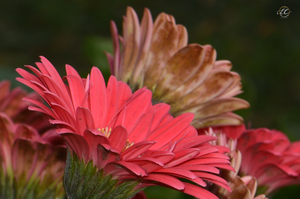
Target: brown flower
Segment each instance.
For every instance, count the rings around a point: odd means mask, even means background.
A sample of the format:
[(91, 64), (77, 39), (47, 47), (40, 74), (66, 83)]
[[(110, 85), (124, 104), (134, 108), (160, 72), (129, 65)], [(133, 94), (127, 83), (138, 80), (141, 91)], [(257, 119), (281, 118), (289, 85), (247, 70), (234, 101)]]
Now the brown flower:
[(135, 11), (128, 6), (126, 15), (123, 22), (123, 37), (118, 36), (116, 25), (112, 21), (111, 26), (114, 48), (114, 55), (107, 54), (112, 74), (121, 80), (129, 84), (133, 91), (145, 86), (153, 92), (153, 103), (163, 102), (171, 105), (170, 113), (175, 116), (188, 112), (195, 112), (195, 120), (198, 121), (193, 124), (196, 128), (219, 125), (234, 125), (241, 124), (244, 120), (239, 116), (232, 113), (232, 111), (249, 107), (247, 101), (233, 97), (241, 92), (240, 76), (236, 73), (230, 71), (232, 65), (230, 61), (224, 60), (216, 61), (216, 52), (211, 45), (187, 44), (188, 36), (187, 31), (184, 26), (176, 24), (173, 16), (163, 13), (160, 14), (153, 23), (151, 15), (149, 10), (146, 8), (140, 25)]

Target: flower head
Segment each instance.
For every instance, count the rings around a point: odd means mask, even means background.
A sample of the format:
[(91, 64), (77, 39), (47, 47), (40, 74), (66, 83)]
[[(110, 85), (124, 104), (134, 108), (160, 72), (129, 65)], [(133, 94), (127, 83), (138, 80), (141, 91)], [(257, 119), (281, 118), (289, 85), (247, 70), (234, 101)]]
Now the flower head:
[(240, 173), (242, 175), (249, 175), (253, 176), (257, 179), (259, 192), (265, 193), (267, 195), (274, 192), (280, 188), (290, 185), (300, 183), (300, 161), (299, 156), (300, 146), (300, 142), (289, 143), (290, 142), (286, 135), (279, 131), (261, 128), (259, 129), (248, 130), (238, 139), (237, 148), (241, 151), (243, 159), (241, 166)]
[[(245, 125), (243, 124), (239, 125), (233, 126), (221, 126), (209, 127), (198, 129), (197, 130), (199, 134), (206, 134), (207, 132), (210, 134), (215, 133), (219, 138), (219, 134), (220, 135), (225, 138), (223, 138), (223, 143), (225, 143), (224, 141), (231, 140), (229, 139), (235, 140), (239, 138), (246, 130)], [(222, 141), (221, 139), (220, 141)]]
[[(206, 135), (198, 136), (195, 128), (190, 125), (193, 119), (193, 113), (187, 113), (174, 117), (169, 114), (170, 105), (160, 103), (152, 106), (152, 92), (144, 87), (132, 94), (129, 86), (111, 76), (106, 87), (102, 74), (97, 68), (93, 67), (86, 79), (82, 79), (71, 66), (66, 65), (68, 86), (66, 85), (50, 62), (41, 56), (41, 63), (36, 63), (39, 70), (31, 66), (26, 66), (36, 74), (33, 75), (22, 69), (16, 69), (23, 78), (18, 78), (19, 81), (29, 86), (42, 96), (50, 107), (48, 107), (39, 102), (30, 100), (35, 106), (31, 106), (30, 109), (45, 113), (52, 118), (51, 122), (58, 127), (58, 131), (65, 141), (71, 154), (76, 156), (88, 166), (91, 162), (101, 172), (99, 176), (110, 176), (118, 181), (117, 186), (130, 181), (136, 182), (134, 190), (153, 185), (159, 185), (169, 187), (200, 198), (216, 198), (215, 196), (203, 188), (209, 182), (217, 184), (230, 191), (227, 182), (218, 176), (219, 171), (217, 168), (231, 169), (228, 158), (224, 153), (229, 150), (223, 147), (213, 146), (208, 143), (216, 138)], [(179, 179), (186, 179), (189, 181), (183, 181)]]
[[(0, 198), (47, 198), (51, 199), (64, 197), (64, 192), (62, 184), (62, 180), (64, 167), (64, 163), (66, 158), (66, 149), (62, 140), (53, 129), (49, 129), (47, 119), (40, 116), (42, 114), (27, 111), (28, 105), (22, 101), (22, 97), (29, 96), (26, 92), (19, 88), (10, 91), (8, 81), (2, 81), (0, 84), (0, 108), (1, 106), (0, 118)], [(23, 121), (27, 123), (36, 124), (36, 126), (32, 126), (18, 122)], [(40, 130), (39, 131), (34, 127), (38, 126)]]
[[(123, 22), (123, 37), (118, 36), (116, 25), (112, 22), (111, 27), (114, 49), (114, 55), (107, 54), (112, 74), (118, 79), (128, 83), (133, 90), (147, 86), (153, 93), (153, 103), (163, 102), (171, 105), (170, 113), (175, 116), (188, 112), (195, 112), (195, 120), (198, 121), (193, 124), (196, 128), (218, 125), (234, 125), (241, 124), (243, 119), (239, 116), (230, 112), (249, 107), (247, 101), (233, 97), (241, 92), (240, 76), (236, 73), (230, 71), (232, 65), (229, 61), (225, 60), (216, 61), (216, 51), (209, 45), (187, 44), (188, 40), (187, 31), (184, 26), (176, 24), (173, 16), (163, 13), (160, 14), (153, 23), (149, 9), (145, 9), (143, 18), (140, 25), (137, 16), (133, 9), (128, 6), (126, 15)], [(121, 48), (119, 43), (120, 37)]]
[(223, 178), (227, 181), (232, 191), (230, 192), (222, 187), (218, 187), (213, 185), (208, 189), (210, 190), (221, 199), (231, 199), (235, 198), (244, 199), (266, 199), (266, 195), (262, 194), (255, 197), (257, 189), (257, 182), (255, 177), (249, 175), (241, 177), (238, 175), (242, 161), (242, 155), (240, 151), (236, 149), (237, 139), (228, 138), (228, 135), (236, 136), (240, 132), (238, 131), (244, 128), (244, 124), (243, 126), (236, 126), (238, 127), (232, 126), (228, 127), (226, 126), (222, 128), (220, 127), (214, 127), (215, 131), (210, 128), (204, 132), (208, 135), (217, 136), (217, 140), (211, 142), (215, 145), (226, 146), (230, 149), (230, 153), (227, 154), (230, 158), (231, 166), (234, 168), (235, 172), (228, 170), (221, 170), (220, 175)]

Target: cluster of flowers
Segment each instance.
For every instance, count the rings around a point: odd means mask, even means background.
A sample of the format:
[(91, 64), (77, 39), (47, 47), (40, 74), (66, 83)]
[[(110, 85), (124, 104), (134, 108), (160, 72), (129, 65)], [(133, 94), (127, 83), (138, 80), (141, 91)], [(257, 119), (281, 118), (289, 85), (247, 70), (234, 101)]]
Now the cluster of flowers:
[[(279, 131), (264, 129), (245, 129), (242, 118), (231, 111), (250, 107), (246, 101), (234, 97), (241, 92), (240, 75), (230, 71), (231, 63), (226, 60), (216, 61), (216, 52), (210, 45), (188, 44), (187, 32), (184, 26), (176, 24), (173, 17), (164, 13), (160, 14), (154, 22), (148, 9), (145, 10), (141, 25), (133, 9), (129, 7), (123, 24), (123, 36), (119, 36), (115, 23), (111, 23), (114, 51), (113, 55), (106, 52), (112, 75), (106, 85), (100, 70), (94, 66), (87, 78), (81, 78), (74, 68), (66, 64), (66, 76), (62, 78), (51, 63), (44, 57), (35, 65), (39, 68), (27, 66), (33, 73), (20, 68), (16, 71), (23, 77), (16, 80), (33, 89), (36, 93), (30, 95), (18, 88), (10, 92), (8, 81), (2, 81), (0, 85), (0, 173), (0, 198), (63, 198), (65, 193), (68, 198), (146, 198), (142, 190), (149, 186), (163, 186), (177, 190), (201, 199), (229, 198), (254, 199), (263, 199), (282, 187), (300, 183), (300, 142), (291, 143), (287, 137)], [(47, 106), (37, 95), (45, 101)]]

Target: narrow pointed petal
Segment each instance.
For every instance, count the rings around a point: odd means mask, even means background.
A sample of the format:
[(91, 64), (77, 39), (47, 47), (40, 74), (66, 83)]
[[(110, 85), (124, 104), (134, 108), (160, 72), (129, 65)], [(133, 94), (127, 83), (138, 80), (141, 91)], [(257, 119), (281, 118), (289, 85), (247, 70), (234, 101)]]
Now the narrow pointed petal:
[(124, 44), (123, 48), (124, 48), (123, 72), (124, 76), (122, 79), (124, 82), (128, 82), (132, 76), (132, 72), (135, 67), (135, 64), (139, 53), (140, 37), (140, 28), (138, 18), (136, 14), (132, 8), (131, 7), (127, 7), (126, 17), (126, 21), (124, 29), (124, 40)]
[(177, 24), (178, 36), (178, 41), (177, 50), (179, 50), (183, 48), (187, 45), (188, 41), (188, 34), (186, 29), (183, 25)]
[[(176, 157), (177, 155), (177, 157), (165, 166), (169, 167), (173, 167), (185, 162), (192, 159), (199, 154), (199, 150), (195, 149), (190, 149), (188, 150), (177, 152)], [(181, 152), (182, 154), (179, 153)], [(182, 155), (183, 154), (185, 155)]]
[(128, 139), (127, 140), (128, 136), (127, 131), (124, 127), (120, 126), (116, 126), (118, 127), (115, 127), (113, 131), (112, 131), (110, 136), (109, 139), (111, 147), (115, 149), (120, 153), (126, 147), (126, 143)]
[(169, 114), (170, 106), (166, 104), (162, 103), (158, 104), (157, 104), (153, 106), (153, 110), (155, 111), (155, 117), (153, 119), (151, 127), (150, 132), (153, 132), (154, 128), (155, 129), (161, 124), (166, 123), (162, 121), (164, 120), (164, 119), (169, 116)]
[(202, 118), (213, 116), (222, 113), (245, 108), (249, 107), (249, 103), (241, 99), (237, 98), (228, 98), (226, 99), (217, 99), (210, 101), (205, 104), (198, 107), (191, 108), (190, 111), (196, 113), (198, 118), (204, 117)]
[(119, 100), (117, 104), (118, 106), (117, 105), (117, 110), (120, 110), (123, 106), (129, 99), (132, 95), (132, 92), (130, 88), (126, 83), (119, 81), (118, 84), (119, 91), (118, 96), (119, 94)]
[(175, 168), (162, 168), (164, 169), (160, 169), (156, 170), (156, 173), (160, 173), (169, 174), (175, 176), (179, 176), (183, 178), (190, 179), (196, 179), (197, 177), (194, 173), (188, 170)]
[(155, 142), (144, 141), (146, 142), (140, 142), (135, 144), (129, 148), (124, 151), (123, 156), (124, 160), (129, 159), (135, 158), (141, 154), (142, 154), (151, 147), (154, 143)]
[(82, 136), (83, 134), (83, 132), (87, 129), (95, 129), (94, 119), (93, 118), (90, 110), (86, 108), (78, 107), (76, 111), (76, 118), (78, 129), (79, 127), (78, 131)]
[(123, 167), (127, 169), (134, 174), (138, 176), (144, 177), (142, 176), (147, 176), (147, 174), (145, 170), (141, 167), (135, 164), (128, 162), (122, 161), (118, 161), (110, 164), (115, 164)]
[(243, 118), (231, 112), (226, 112), (228, 113), (225, 113), (213, 116), (206, 118), (195, 118), (195, 121), (193, 126), (198, 129), (200, 128), (207, 127), (218, 126), (231, 125), (233, 126), (242, 125), (244, 120), (243, 119)]
[(177, 42), (178, 35), (177, 28), (173, 21), (169, 20), (167, 14), (161, 13), (157, 18), (154, 23), (153, 29), (153, 33), (150, 49), (148, 53), (146, 62), (145, 66), (147, 70), (146, 71), (145, 76), (144, 85), (147, 85), (150, 90), (154, 91), (156, 84), (157, 80), (159, 77), (163, 68), (164, 68), (164, 63), (166, 63), (171, 56), (176, 52)]
[[(142, 83), (143, 83), (144, 75), (143, 73), (145, 69), (144, 69), (147, 53), (150, 47), (152, 35), (153, 28), (153, 24), (152, 17), (149, 10), (145, 7), (143, 17), (142, 19), (140, 32), (141, 32), (139, 47), (139, 52), (136, 65), (134, 69), (132, 79), (133, 77), (133, 82), (141, 87), (143, 86)], [(133, 84), (132, 82), (131, 85)]]
[[(127, 114), (126, 121), (127, 119), (126, 123), (122, 124), (126, 129), (130, 132), (140, 118), (146, 111), (148, 107), (151, 102), (152, 93), (148, 90), (145, 90), (139, 94), (134, 93), (131, 100), (126, 103), (126, 116)], [(139, 106), (135, 106), (137, 105), (134, 103), (133, 103), (133, 99), (140, 102)]]
[(98, 68), (94, 67), (93, 66), (91, 73), (91, 78), (90, 85), (91, 83), (90, 96), (90, 109), (92, 113), (96, 127), (100, 127), (100, 128), (104, 126), (105, 119), (107, 112), (107, 102), (106, 89), (104, 79), (101, 73)]
[(70, 111), (70, 113), (74, 114), (74, 107), (72, 105), (70, 97), (68, 91), (66, 90), (64, 84), (62, 89), (61, 87), (62, 86), (55, 81), (55, 80), (50, 77), (46, 75), (43, 75), (41, 76), (45, 82), (46, 85), (53, 94), (58, 96), (62, 99), (61, 103), (64, 107)]
[(68, 148), (72, 149), (73, 152), (77, 154), (78, 154), (82, 155), (78, 157), (80, 160), (82, 159), (87, 162), (87, 161), (89, 157), (89, 149), (87, 141), (80, 135), (79, 135), (72, 133), (61, 133), (61, 135), (65, 141)]
[(219, 198), (207, 190), (199, 187), (195, 185), (184, 182), (183, 181), (185, 188), (183, 192), (185, 193), (201, 199), (217, 199)]
[(142, 116), (138, 123), (129, 134), (128, 139), (132, 142), (136, 143), (141, 142), (146, 140), (150, 131), (150, 127), (152, 126), (152, 122), (154, 117), (154, 111), (149, 111), (148, 113)]
[(107, 111), (107, 115), (105, 124), (109, 123), (113, 117), (114, 116), (117, 114), (119, 104), (119, 92), (118, 83), (115, 77), (111, 76), (109, 79), (106, 91), (107, 93), (107, 107), (108, 107)]
[(206, 165), (186, 165), (182, 166), (184, 165), (181, 165), (177, 166), (177, 168), (188, 169), (186, 170), (200, 171), (204, 171), (212, 173), (219, 174), (219, 169), (216, 168), (212, 166)]
[(195, 138), (190, 137), (190, 138), (185, 139), (179, 142), (174, 150), (175, 151), (190, 147), (197, 147), (197, 145), (200, 145), (206, 142), (212, 141), (216, 139), (216, 138), (217, 137), (200, 135)]
[(231, 192), (231, 191), (230, 187), (229, 187), (227, 182), (222, 178), (219, 176), (204, 172), (195, 172), (196, 175), (201, 178), (207, 180), (216, 184), (224, 188), (228, 191)]
[[(27, 80), (29, 79), (33, 80), (37, 82), (40, 82), (39, 78), (38, 78), (34, 75), (23, 69), (19, 68), (15, 70), (17, 71), (15, 72), (18, 72), (23, 78)], [(4, 87), (4, 84), (2, 84), (5, 83), (5, 82), (2, 83), (2, 81), (1, 81), (2, 85), (0, 86), (1, 90), (0, 93), (7, 94), (9, 90), (10, 86), (10, 84), (6, 84)], [(1, 100), (3, 98), (1, 97), (0, 97)]]
[(111, 74), (115, 76), (120, 79), (119, 72), (123, 70), (120, 67), (120, 63), (119, 65), (120, 59), (120, 49), (119, 44), (118, 33), (116, 25), (112, 20), (110, 24), (112, 37), (113, 41), (114, 57), (114, 63), (111, 67)]
[(150, 174), (147, 176), (143, 178), (146, 180), (156, 181), (165, 185), (173, 188), (177, 190), (184, 190), (185, 187), (183, 182), (180, 181), (176, 178), (172, 177), (168, 175), (158, 174)]
[(84, 99), (85, 93), (84, 84), (83, 86), (81, 78), (79, 78), (75, 76), (68, 75), (66, 78), (67, 78), (69, 85), (71, 96), (71, 97), (75, 111), (76, 111), (76, 107), (81, 106), (85, 106), (83, 105), (87, 103), (82, 100)]
[[(39, 112), (42, 112), (48, 115), (53, 118), (57, 118), (57, 117), (54, 113), (50, 111), (48, 107), (42, 103), (36, 100), (26, 97), (24, 98), (23, 99), (23, 100), (28, 102), (38, 107), (39, 108)], [(31, 108), (29, 107), (30, 110), (33, 110), (37, 107), (33, 107)]]
[[(194, 115), (190, 113), (187, 113), (180, 116), (176, 117), (173, 121), (169, 122), (163, 126), (159, 128), (150, 135), (149, 134), (148, 140), (155, 141), (160, 141), (152, 147), (153, 151), (154, 149), (158, 149), (168, 143), (172, 138), (176, 137), (177, 134), (181, 133), (181, 131), (185, 129), (187, 126), (192, 120)], [(164, 130), (169, 129), (169, 131), (173, 131), (174, 133), (171, 137), (170, 134), (165, 133), (166, 131)]]

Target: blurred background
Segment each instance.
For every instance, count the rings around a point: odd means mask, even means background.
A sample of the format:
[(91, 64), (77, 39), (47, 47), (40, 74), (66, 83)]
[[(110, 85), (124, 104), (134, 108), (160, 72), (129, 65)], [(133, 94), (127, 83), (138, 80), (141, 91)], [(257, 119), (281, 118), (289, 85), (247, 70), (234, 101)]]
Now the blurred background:
[[(110, 20), (114, 20), (121, 33), (122, 17), (126, 11), (126, 6), (132, 6), (140, 18), (145, 7), (149, 8), (154, 19), (159, 13), (164, 12), (174, 16), (177, 23), (186, 26), (189, 34), (189, 43), (210, 44), (217, 50), (218, 58), (230, 60), (233, 64), (232, 70), (241, 74), (244, 93), (239, 96), (252, 104), (250, 109), (236, 112), (244, 117), (245, 123), (253, 128), (264, 127), (281, 130), (287, 134), (292, 141), (300, 140), (300, 54), (300, 1), (274, 1), (269, 0), (261, 1), (233, 1), (229, 2), (212, 0), (208, 1), (192, 0), (187, 1), (173, 0), (151, 0), (147, 1), (131, 0), (117, 0), (113, 1), (105, 0), (72, 0), (53, 0), (49, 1), (31, 0), (1, 0), (0, 5), (0, 79), (11, 79), (14, 87), (20, 85), (14, 80), (17, 75), (15, 69), (24, 65), (33, 65), (38, 60), (40, 55), (47, 57), (58, 69), (61, 75), (65, 75), (64, 65), (69, 64), (78, 70), (82, 76), (86, 76), (93, 65), (99, 67), (104, 74), (109, 77), (109, 67), (103, 52), (112, 50), (112, 43), (110, 37)], [(177, 192), (162, 188), (148, 188), (147, 192), (148, 198), (171, 198), (175, 199), (184, 198), (192, 198)], [(285, 188), (271, 198), (291, 198), (300, 194), (299, 186)], [(292, 12), (287, 19), (282, 19), (276, 14), (281, 6), (288, 6)]]

